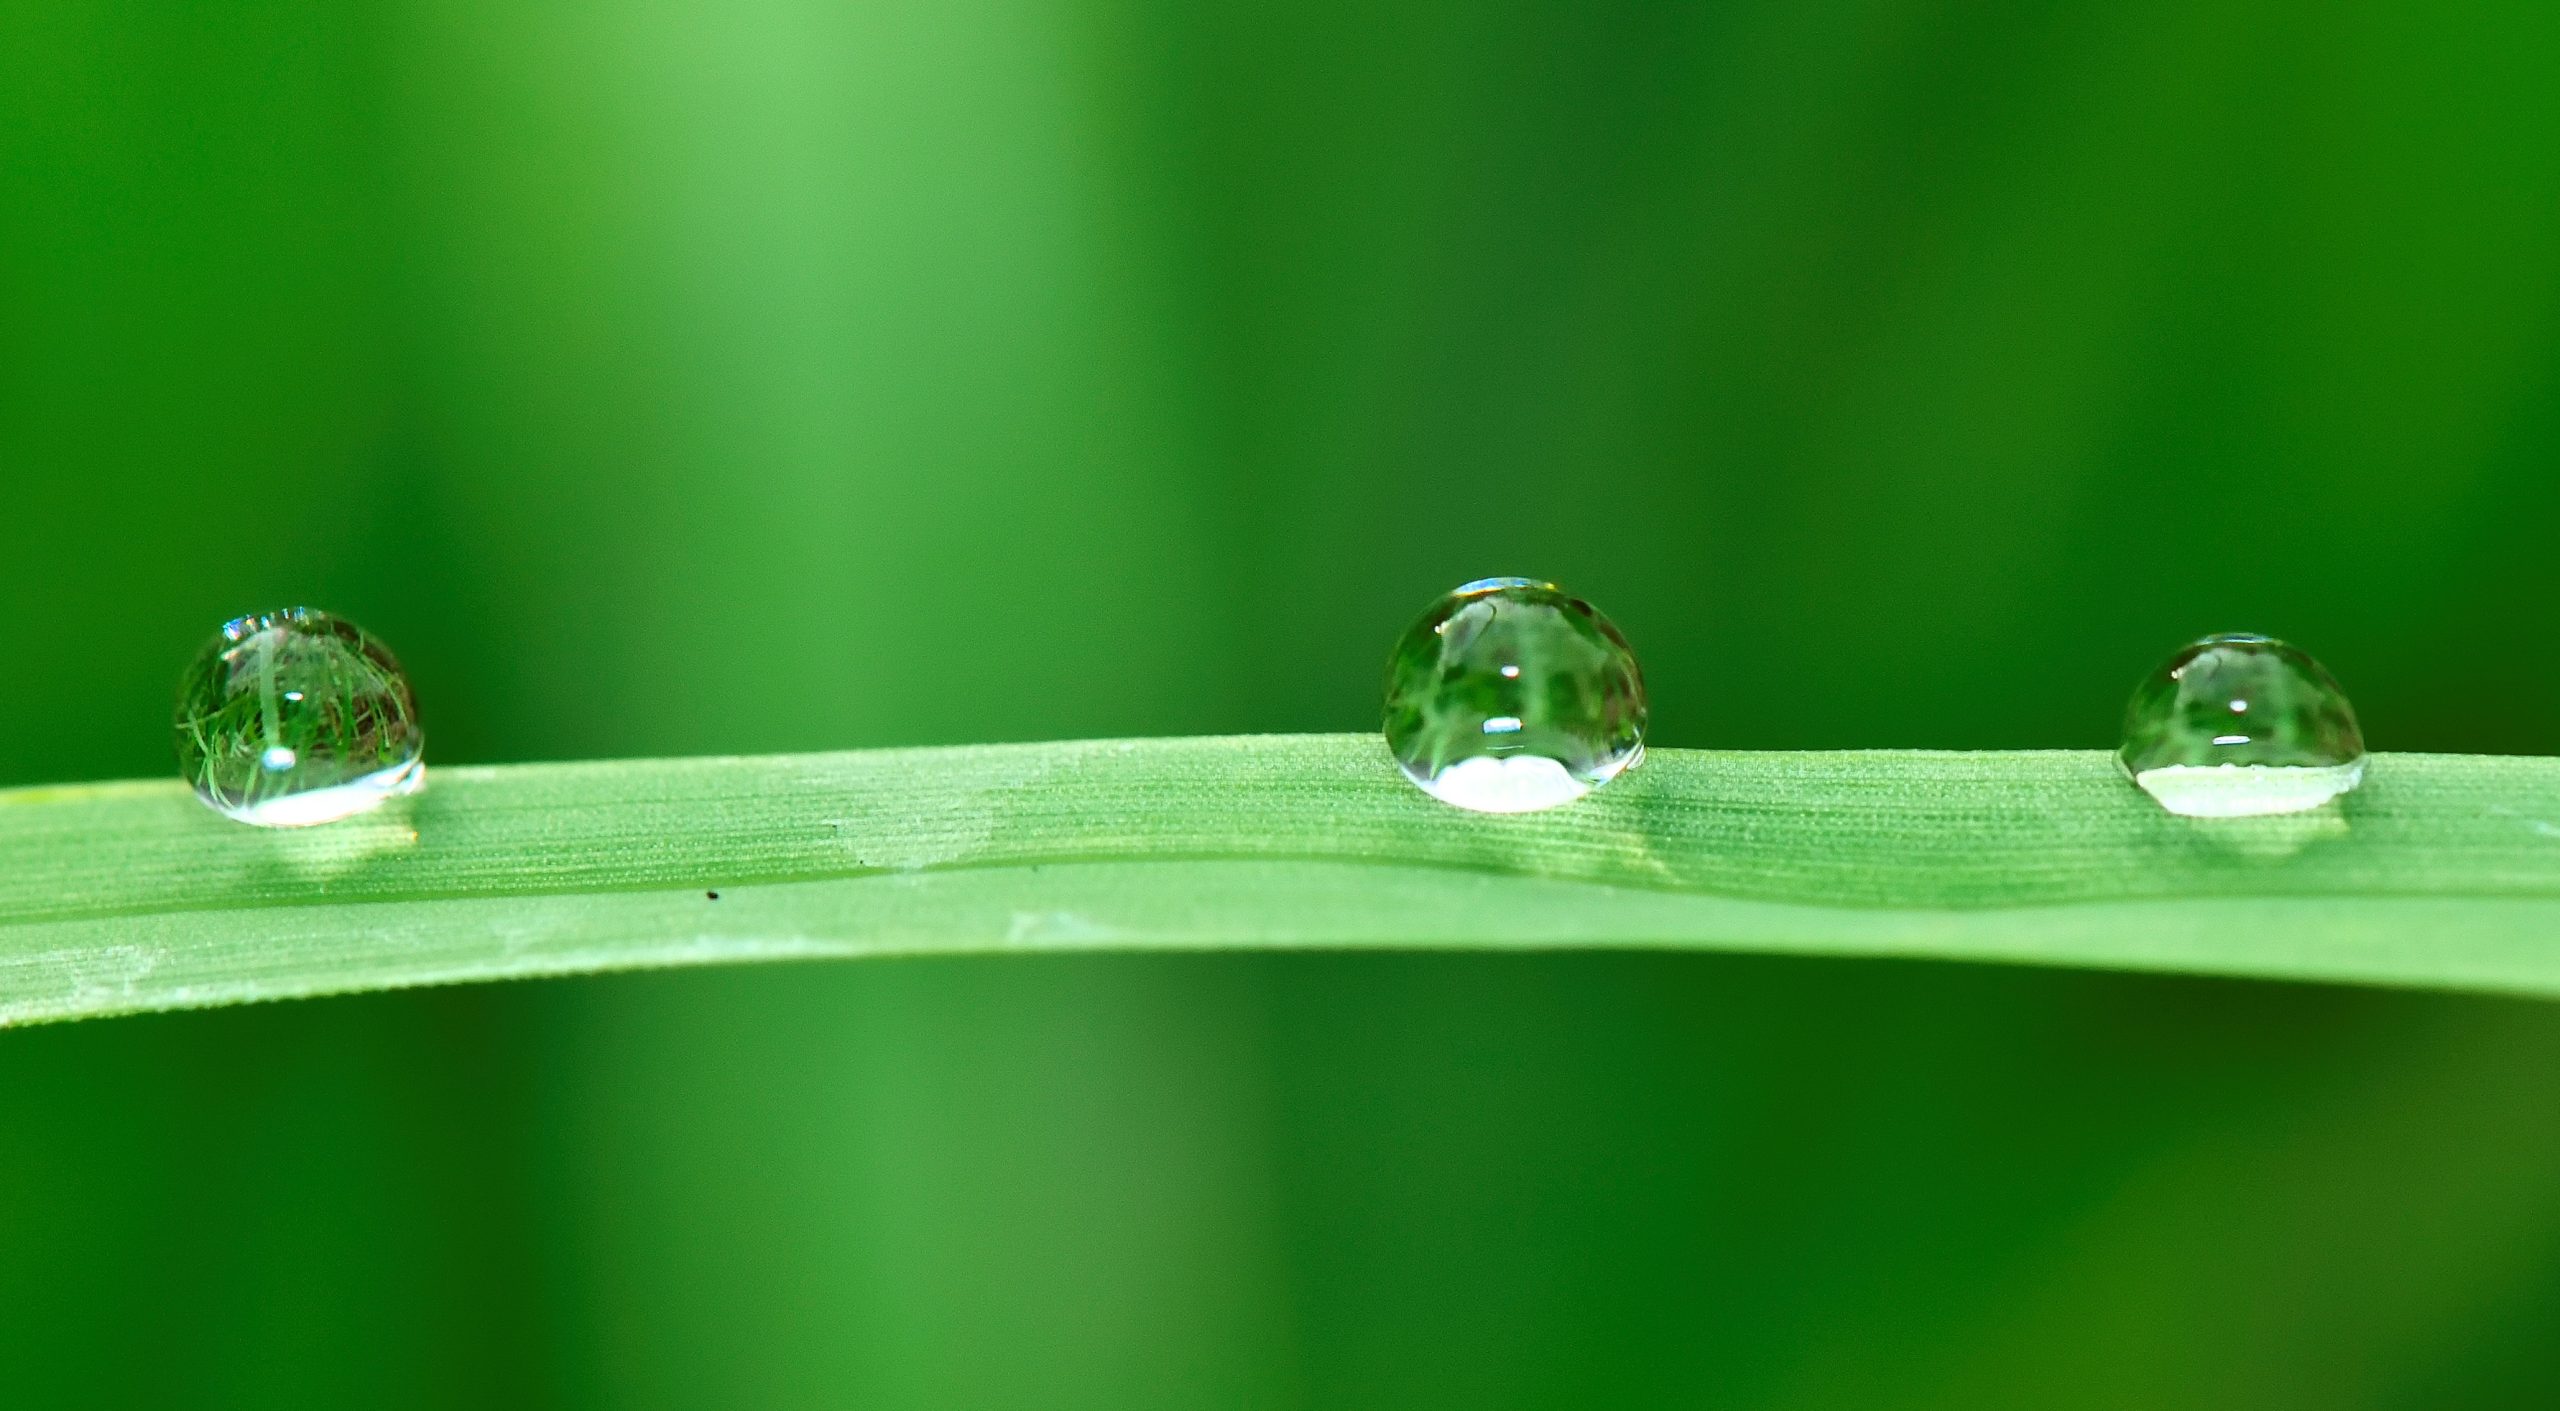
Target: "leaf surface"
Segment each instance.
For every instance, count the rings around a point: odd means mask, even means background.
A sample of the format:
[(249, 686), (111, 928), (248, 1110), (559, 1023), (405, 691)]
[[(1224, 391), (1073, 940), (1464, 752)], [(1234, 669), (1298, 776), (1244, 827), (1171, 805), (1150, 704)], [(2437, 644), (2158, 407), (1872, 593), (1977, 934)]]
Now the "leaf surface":
[(2200, 822), (2163, 814), (2097, 752), (1652, 752), (1643, 767), (1576, 806), (1521, 818), (1471, 815), (1431, 802), (1398, 778), (1374, 736), (1335, 735), (1169, 739), (438, 769), (424, 795), (358, 820), (300, 832), (247, 829), (203, 810), (175, 780), (0, 792), (0, 1024), (430, 984), (758, 959), (1093, 949), (1656, 947), (2017, 962), (2560, 995), (2560, 759), (2377, 755), (2365, 787), (2328, 811), (2289, 818)]

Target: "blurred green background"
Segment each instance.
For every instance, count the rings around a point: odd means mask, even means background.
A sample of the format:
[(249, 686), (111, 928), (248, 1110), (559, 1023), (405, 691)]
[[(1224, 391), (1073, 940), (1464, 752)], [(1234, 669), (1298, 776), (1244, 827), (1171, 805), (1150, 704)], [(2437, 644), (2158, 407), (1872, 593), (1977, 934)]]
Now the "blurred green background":
[[(2448, 6), (1732, 0), (1702, 5), (915, 0), (384, 0), (166, 5), (0, 0), (0, 593), (19, 643), (0, 679), (0, 784), (163, 773), (175, 671), (224, 616), (299, 599), (356, 616), (407, 658), (442, 762), (1370, 726), (1383, 650), (1433, 592), (1486, 573), (1550, 575), (1601, 603), (1643, 651), (1664, 745), (2106, 746), (2130, 683), (2184, 637), (2247, 627), (2306, 643), (2347, 682), (2381, 748), (2559, 752), (2560, 9), (2530, 0)], [(1007, 959), (763, 967), (321, 1002), (0, 1034), (0, 1399), (12, 1406), (1147, 1407), (2512, 1407), (2560, 1402), (2560, 1013), (2520, 1002), (1993, 969), (1666, 956)]]

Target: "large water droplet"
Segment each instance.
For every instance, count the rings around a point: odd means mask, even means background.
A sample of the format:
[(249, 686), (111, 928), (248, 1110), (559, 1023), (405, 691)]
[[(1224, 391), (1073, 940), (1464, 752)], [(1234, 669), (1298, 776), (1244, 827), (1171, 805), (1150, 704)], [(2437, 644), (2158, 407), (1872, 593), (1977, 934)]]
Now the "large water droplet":
[(191, 665), (181, 681), (175, 729), (182, 773), (206, 804), (235, 819), (260, 826), (291, 827), (328, 823), (367, 811), (390, 798), (413, 792), (423, 784), (423, 736), (411, 687), (390, 651), (350, 622), (310, 608), (291, 608), (228, 622)]
[(2176, 653), (2136, 691), (2128, 707), (2121, 762), (2134, 781), (2172, 813), (2194, 817), (2234, 817), (2291, 813), (2317, 808), (2360, 784), (2365, 766), (2365, 747), (2353, 710), (2337, 682), (2310, 655), (2276, 639), (2246, 634), (2222, 634), (2201, 639)]
[(1436, 602), (1397, 643), (1387, 671), (1384, 735), (1397, 764), (1411, 781), (1443, 802), (1481, 812), (1518, 813), (1554, 807), (1580, 798), (1640, 761), (1648, 708), (1633, 650), (1605, 616), (1550, 584), (1516, 577), (1470, 582)]

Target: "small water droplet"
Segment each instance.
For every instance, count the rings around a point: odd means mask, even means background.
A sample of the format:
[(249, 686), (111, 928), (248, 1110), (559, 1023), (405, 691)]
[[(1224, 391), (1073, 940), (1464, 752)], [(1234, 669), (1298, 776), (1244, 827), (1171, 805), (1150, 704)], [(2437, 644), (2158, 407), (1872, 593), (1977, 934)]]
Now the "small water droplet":
[(181, 771), (207, 805), (239, 821), (270, 827), (310, 826), (348, 818), (418, 789), (423, 783), (423, 735), (409, 682), (388, 650), (353, 624), (316, 609), (292, 608), (227, 623), (183, 676), (175, 721)]
[(2353, 710), (2337, 682), (2311, 656), (2279, 640), (2250, 634), (2222, 634), (2198, 640), (2172, 656), (2135, 693), (2128, 707), (2120, 761), (2133, 780), (2170, 812), (2191, 817), (2237, 817), (2292, 813), (2320, 807), (2359, 785), (2365, 769), (2365, 748)]
[(1432, 796), (1459, 807), (1482, 812), (1517, 813), (1550, 808), (1579, 799), (1640, 761), (1648, 707), (1634, 651), (1603, 615), (1549, 583), (1505, 577), (1469, 583), (1440, 599), (1403, 635), (1389, 661), (1383, 733), (1403, 774)]

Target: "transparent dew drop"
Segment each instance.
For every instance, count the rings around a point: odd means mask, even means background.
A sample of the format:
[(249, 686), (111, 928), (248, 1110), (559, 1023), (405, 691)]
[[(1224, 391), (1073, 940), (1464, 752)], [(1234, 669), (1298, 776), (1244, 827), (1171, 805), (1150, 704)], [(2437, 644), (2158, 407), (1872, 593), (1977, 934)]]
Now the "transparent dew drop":
[(343, 820), (420, 789), (424, 780), (423, 735), (411, 686), (390, 651), (355, 625), (325, 612), (296, 607), (226, 623), (182, 677), (176, 715), (176, 737), (181, 770), (205, 804), (238, 821), (266, 827), (302, 827)]
[(2221, 818), (2295, 813), (2321, 807), (2362, 782), (2366, 752), (2355, 714), (2340, 686), (2314, 658), (2282, 641), (2250, 634), (2222, 634), (2201, 639), (2176, 653), (2137, 689), (2128, 707), (2120, 762), (2134, 781), (2171, 813), (2192, 817)]
[(1524, 813), (1555, 807), (1581, 798), (1640, 761), (1648, 712), (1643, 684), (1633, 650), (1606, 617), (1548, 583), (1515, 577), (1469, 582), (1436, 602), (1398, 641), (1387, 668), (1384, 729), (1385, 739), (1402, 773), (1431, 796), (1461, 808), (1490, 813)]

